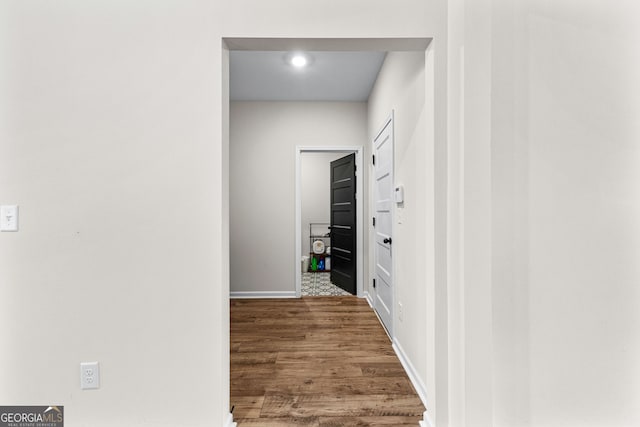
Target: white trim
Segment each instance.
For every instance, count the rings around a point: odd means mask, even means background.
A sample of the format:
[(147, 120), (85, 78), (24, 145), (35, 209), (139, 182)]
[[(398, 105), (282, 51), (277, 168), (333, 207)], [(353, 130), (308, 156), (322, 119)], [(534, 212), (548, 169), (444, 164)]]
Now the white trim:
[(417, 392), (425, 408), (429, 408), (427, 400), (427, 396), (426, 387), (418, 375), (416, 370), (410, 360), (406, 355), (402, 347), (397, 340), (394, 339), (392, 346), (410, 380)]
[[(393, 246), (391, 246), (392, 268), (392, 306), (390, 335), (394, 341), (397, 333), (395, 331), (396, 325), (396, 321), (397, 287), (396, 278), (397, 262)], [(391, 129), (390, 131), (391, 135), (392, 151), (391, 149), (392, 162), (391, 173), (392, 189), (394, 189), (396, 185), (396, 157), (395, 152), (396, 148), (395, 135), (395, 110), (392, 108), (389, 118)], [(391, 217), (391, 234), (392, 238), (396, 236), (397, 227), (396, 222), (396, 204), (392, 202)]]
[(364, 240), (363, 209), (364, 189), (363, 146), (296, 146), (295, 151), (295, 249), (294, 262), (296, 297), (301, 297), (302, 278), (302, 274), (300, 266), (302, 249), (301, 244), (302, 239), (301, 220), (301, 153), (324, 153), (328, 152), (345, 153), (356, 153), (356, 172), (358, 179), (356, 179), (356, 191), (357, 195), (356, 202), (356, 253), (357, 297), (364, 297)]
[(372, 295), (368, 292), (366, 292), (364, 297), (369, 305), (373, 312), (376, 316), (383, 330), (384, 330), (388, 337), (391, 342), (393, 342), (393, 339), (386, 328), (380, 316), (374, 307), (374, 302), (372, 298)]
[(365, 298), (368, 304), (375, 313), (375, 310), (373, 306), (373, 301), (371, 293), (370, 293), (367, 291), (365, 291), (363, 297), (364, 298)]
[(226, 421), (223, 427), (237, 427), (237, 423), (233, 421), (233, 415), (230, 413), (229, 413)]
[(253, 291), (249, 292), (243, 291), (234, 291), (230, 292), (230, 299), (246, 299), (269, 298), (296, 298), (296, 293), (292, 291)]
[(424, 51), (431, 43), (434, 37), (415, 37), (353, 38), (297, 38), (275, 37), (268, 38), (248, 37), (222, 37), (229, 50), (270, 51), (342, 51), (346, 52), (361, 51)]
[[(426, 392), (426, 388), (415, 372), (415, 369), (407, 357), (400, 344), (395, 340), (389, 337), (392, 342), (392, 346), (411, 382), (418, 394), (425, 408), (427, 408)], [(420, 427), (435, 427), (435, 424), (427, 411), (424, 411), (423, 416), (423, 420), (419, 420)], [(369, 305), (376, 315), (383, 329), (388, 333), (381, 320), (374, 308), (370, 293), (366, 292), (364, 296)]]
[[(426, 388), (423, 382), (419, 378), (412, 364), (406, 355), (401, 345), (395, 340), (390, 337), (379, 316), (373, 306), (373, 302), (371, 298), (371, 294), (367, 292), (365, 295), (366, 300), (371, 308), (377, 316), (380, 323), (392, 342), (392, 347), (397, 356), (400, 361), (403, 368), (417, 392), (421, 401), (426, 408), (428, 408), (426, 396)], [(419, 427), (435, 427), (435, 424), (427, 411), (424, 411), (423, 416), (423, 420), (419, 420)]]
[[(230, 45), (229, 50), (290, 50), (282, 48), (289, 45), (297, 49), (301, 48), (301, 42), (303, 47), (315, 46), (314, 49), (306, 49), (309, 50), (339, 50), (346, 51), (369, 50), (400, 51), (410, 51), (412, 50), (421, 51), (425, 48), (418, 46), (413, 46), (412, 39), (404, 38), (377, 38), (327, 39), (310, 39), (288, 38), (277, 39), (257, 38), (226, 38), (224, 37), (220, 39)], [(429, 415), (425, 412), (423, 421), (419, 421), (421, 426), (431, 427), (435, 427), (435, 423), (430, 419)], [(299, 261), (300, 255), (300, 247), (297, 245), (297, 251), (294, 258), (296, 262), (294, 267), (296, 272), (300, 271)], [(373, 292), (363, 292), (362, 296), (366, 299), (369, 304), (373, 309), (372, 298)], [(229, 337), (228, 327), (224, 327), (225, 323), (222, 323), (221, 332), (223, 340)], [(427, 48), (431, 48), (433, 45), (431, 37), (424, 37), (419, 40), (427, 40)], [(427, 89), (426, 94), (427, 98), (433, 89), (434, 81), (430, 82), (431, 87)], [(223, 89), (227, 91), (229, 86), (228, 81), (223, 79), (222, 84), (224, 85)], [(368, 196), (370, 201), (372, 200), (372, 186), (369, 186)], [(228, 141), (228, 133), (226, 136), (223, 130), (222, 135), (222, 141)], [(228, 363), (223, 374), (229, 375)], [(234, 427), (235, 423), (231, 424), (226, 423), (225, 427)], [(371, 257), (371, 245), (366, 257)], [(451, 238), (449, 229), (446, 229), (447, 237)], [(445, 145), (450, 149), (449, 141), (445, 141)], [(367, 283), (367, 290), (370, 290), (371, 282)], [(223, 118), (226, 122), (228, 127), (228, 116)], [(367, 160), (367, 167), (371, 164), (369, 158)], [(228, 256), (229, 250), (228, 245), (225, 250)], [(364, 278), (359, 270), (358, 274), (360, 278)], [(360, 236), (364, 236), (360, 229), (358, 229)], [(221, 347), (223, 353), (229, 351)], [(369, 218), (367, 218), (367, 223), (370, 228)], [(280, 45), (279, 42), (286, 43), (286, 45)], [(300, 216), (295, 219), (300, 222)], [(300, 229), (300, 224), (298, 224), (296, 229)], [(381, 50), (381, 46), (387, 46)], [(227, 298), (226, 292), (223, 298)], [(452, 360), (450, 354), (448, 360)], [(226, 161), (228, 168), (228, 157)], [(300, 171), (296, 169), (296, 174)], [(298, 192), (295, 197), (299, 197)], [(300, 165), (296, 164), (296, 168)]]

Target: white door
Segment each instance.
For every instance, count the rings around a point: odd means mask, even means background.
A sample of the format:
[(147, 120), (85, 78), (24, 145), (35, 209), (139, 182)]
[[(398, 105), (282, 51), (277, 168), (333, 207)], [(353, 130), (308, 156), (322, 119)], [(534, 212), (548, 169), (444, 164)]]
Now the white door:
[(394, 304), (392, 256), (392, 235), (394, 195), (393, 176), (393, 118), (390, 116), (373, 142), (374, 162), (374, 195), (373, 199), (375, 220), (374, 231), (375, 236), (374, 245), (374, 307), (391, 337), (392, 335), (393, 308)]

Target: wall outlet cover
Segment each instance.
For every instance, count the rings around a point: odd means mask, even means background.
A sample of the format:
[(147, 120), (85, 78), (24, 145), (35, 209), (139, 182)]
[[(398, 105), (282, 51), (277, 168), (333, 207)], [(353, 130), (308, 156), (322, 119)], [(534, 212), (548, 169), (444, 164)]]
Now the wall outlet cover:
[(92, 389), (96, 389), (100, 388), (100, 368), (98, 362), (85, 362), (80, 364), (80, 369), (81, 389), (85, 390)]

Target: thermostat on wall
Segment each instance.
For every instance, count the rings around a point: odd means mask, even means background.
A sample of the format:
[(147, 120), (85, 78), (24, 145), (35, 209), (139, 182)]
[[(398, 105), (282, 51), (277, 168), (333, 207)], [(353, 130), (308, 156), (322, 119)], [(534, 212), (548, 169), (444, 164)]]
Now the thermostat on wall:
[(395, 187), (395, 202), (399, 204), (404, 203), (404, 188), (402, 185)]

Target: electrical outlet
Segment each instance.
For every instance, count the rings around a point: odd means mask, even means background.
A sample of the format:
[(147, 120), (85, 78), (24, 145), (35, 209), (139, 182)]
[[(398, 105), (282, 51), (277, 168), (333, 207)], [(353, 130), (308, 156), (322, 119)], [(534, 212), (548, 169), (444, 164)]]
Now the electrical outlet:
[(398, 303), (399, 312), (398, 313), (400, 322), (401, 321), (403, 321), (403, 306), (401, 302)]
[(80, 364), (81, 389), (85, 390), (90, 389), (98, 389), (100, 386), (100, 371), (98, 362), (88, 362)]

